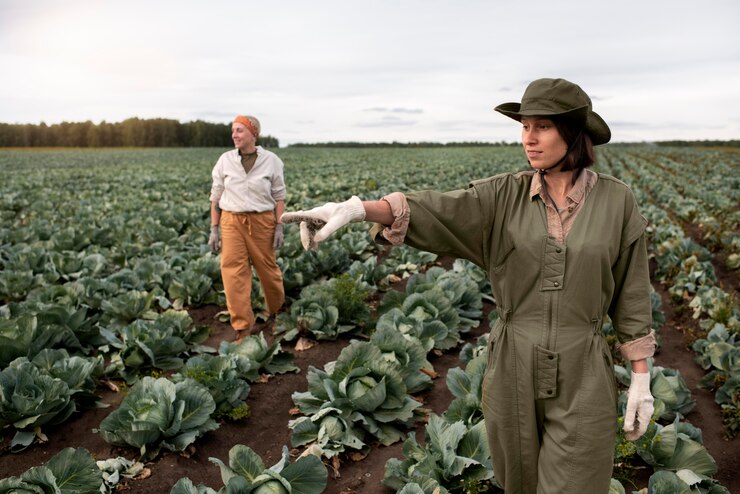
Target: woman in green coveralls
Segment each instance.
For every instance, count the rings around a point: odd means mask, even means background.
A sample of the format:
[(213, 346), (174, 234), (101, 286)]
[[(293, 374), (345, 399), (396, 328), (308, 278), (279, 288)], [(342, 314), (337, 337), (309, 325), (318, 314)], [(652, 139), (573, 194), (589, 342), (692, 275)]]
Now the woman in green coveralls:
[(632, 441), (643, 435), (654, 411), (647, 362), (656, 348), (651, 326), (650, 286), (644, 220), (629, 187), (615, 178), (587, 169), (594, 161), (593, 145), (606, 144), (612, 135), (605, 121), (592, 110), (591, 100), (579, 86), (563, 79), (537, 79), (527, 87), (520, 103), (504, 103), (494, 109), (522, 123), (522, 144), (532, 170), (498, 175), (473, 182), (466, 189), (447, 192), (392, 193), (379, 201), (362, 201), (356, 196), (341, 203), (329, 203), (311, 210), (283, 214), (284, 222), (301, 222), (301, 236), (305, 249), (313, 248), (343, 225), (362, 220), (378, 223), (372, 230), (377, 241), (409, 245), (434, 253), (467, 259), (484, 268), (490, 278), (499, 316), (489, 338), (487, 370), (483, 382), (483, 409), (496, 480), (511, 494), (608, 493), (617, 425), (617, 395), (610, 350), (600, 329), (607, 314), (618, 334), (620, 352), (633, 366), (624, 423), (625, 436)]

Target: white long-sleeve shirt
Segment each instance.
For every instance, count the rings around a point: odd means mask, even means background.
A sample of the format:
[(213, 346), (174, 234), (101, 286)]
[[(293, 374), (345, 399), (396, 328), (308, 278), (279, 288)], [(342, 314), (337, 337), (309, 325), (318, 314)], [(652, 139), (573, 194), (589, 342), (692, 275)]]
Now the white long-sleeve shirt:
[(274, 210), (277, 201), (285, 200), (285, 188), (283, 172), (284, 165), (279, 156), (257, 145), (257, 156), (254, 166), (247, 174), (241, 162), (241, 158), (237, 149), (225, 152), (219, 158), (212, 172), (213, 180), (210, 197), (210, 201), (218, 203), (220, 209), (232, 212), (262, 212)]

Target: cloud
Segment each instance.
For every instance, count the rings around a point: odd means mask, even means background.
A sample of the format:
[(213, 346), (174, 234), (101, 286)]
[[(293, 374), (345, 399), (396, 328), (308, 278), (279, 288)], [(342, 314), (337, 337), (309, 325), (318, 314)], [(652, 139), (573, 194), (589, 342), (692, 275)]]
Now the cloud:
[(414, 120), (407, 120), (397, 117), (389, 115), (381, 117), (380, 121), (368, 122), (363, 122), (355, 124), (355, 126), (360, 127), (389, 127), (408, 126), (412, 126), (417, 124), (418, 122)]
[(424, 113), (424, 110), (417, 108), (407, 108), (399, 107), (393, 108), (377, 107), (369, 108), (362, 111), (368, 112), (391, 113), (417, 114)]
[(397, 107), (393, 108), (379, 107), (374, 107), (363, 110), (365, 112), (377, 113), (381, 114), (379, 120), (373, 121), (364, 121), (355, 124), (355, 127), (372, 128), (399, 127), (406, 127), (413, 126), (419, 123), (417, 120), (411, 120), (400, 117), (397, 115), (421, 114), (425, 112), (421, 109), (417, 108), (411, 108)]

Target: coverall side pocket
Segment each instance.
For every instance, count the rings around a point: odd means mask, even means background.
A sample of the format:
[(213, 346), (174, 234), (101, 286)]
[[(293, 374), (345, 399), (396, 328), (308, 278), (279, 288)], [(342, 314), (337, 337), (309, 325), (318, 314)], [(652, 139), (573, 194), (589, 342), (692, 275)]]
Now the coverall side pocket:
[(618, 399), (616, 385), (616, 378), (614, 374), (614, 368), (611, 357), (610, 357), (603, 353), (603, 356), (607, 373), (607, 378), (611, 395), (616, 405)]
[(535, 348), (535, 387), (536, 399), (544, 399), (555, 398), (558, 392), (557, 385), (557, 378), (559, 354), (538, 345)]

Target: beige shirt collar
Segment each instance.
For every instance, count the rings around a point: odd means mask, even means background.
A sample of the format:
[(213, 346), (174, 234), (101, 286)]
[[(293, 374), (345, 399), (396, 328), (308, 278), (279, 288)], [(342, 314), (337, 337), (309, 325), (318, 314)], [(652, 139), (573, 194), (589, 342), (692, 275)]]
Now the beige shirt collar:
[[(570, 204), (579, 204), (583, 199), (587, 192), (591, 190), (598, 180), (598, 175), (594, 172), (584, 168), (577, 178), (576, 182), (569, 192), (566, 197)], [(541, 174), (534, 172), (528, 172), (533, 174), (529, 193), (531, 199), (541, 194), (543, 187)], [(542, 199), (545, 200), (544, 196)]]

